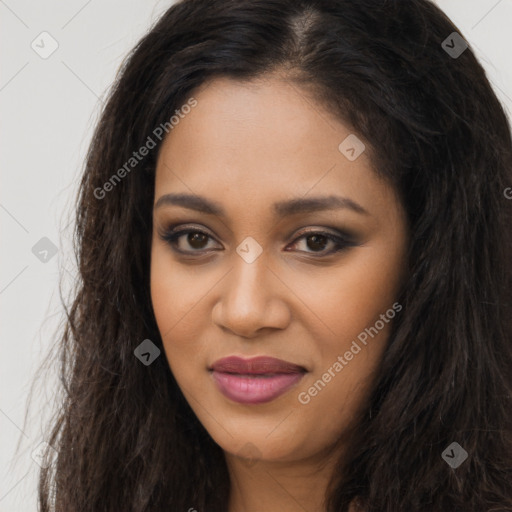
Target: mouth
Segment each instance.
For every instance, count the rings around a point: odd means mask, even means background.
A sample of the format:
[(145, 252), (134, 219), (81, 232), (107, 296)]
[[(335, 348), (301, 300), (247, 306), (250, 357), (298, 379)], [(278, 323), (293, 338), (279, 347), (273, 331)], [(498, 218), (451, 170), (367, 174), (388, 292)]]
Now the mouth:
[(238, 403), (251, 404), (265, 403), (273, 400), (282, 395), (302, 379), (307, 370), (299, 365), (271, 357), (259, 357), (248, 359), (233, 356), (217, 360), (209, 369), (210, 373), (220, 392), (228, 398)]

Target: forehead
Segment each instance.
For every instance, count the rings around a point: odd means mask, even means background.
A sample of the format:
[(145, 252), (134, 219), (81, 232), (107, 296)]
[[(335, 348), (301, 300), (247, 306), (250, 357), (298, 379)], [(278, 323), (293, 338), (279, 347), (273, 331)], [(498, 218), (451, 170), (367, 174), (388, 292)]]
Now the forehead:
[[(305, 91), (282, 77), (272, 77), (252, 82), (240, 82), (225, 78), (217, 78), (205, 84), (191, 94), (198, 104), (181, 118), (164, 140), (157, 164), (155, 195), (172, 192), (192, 193), (226, 197), (229, 201), (247, 205), (249, 200), (259, 204), (312, 193), (339, 193), (345, 196), (355, 196), (357, 202), (374, 202), (378, 196), (383, 199), (386, 194), (385, 185), (373, 171), (368, 155), (364, 151), (352, 162), (340, 149), (340, 143), (355, 135), (351, 128), (321, 106)], [(236, 191), (236, 195), (225, 196), (228, 191)]]

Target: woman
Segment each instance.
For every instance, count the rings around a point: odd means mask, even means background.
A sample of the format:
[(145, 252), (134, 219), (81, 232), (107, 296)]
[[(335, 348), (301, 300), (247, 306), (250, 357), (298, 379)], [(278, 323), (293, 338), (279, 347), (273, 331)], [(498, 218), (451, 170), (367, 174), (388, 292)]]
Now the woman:
[(171, 7), (135, 48), (120, 72), (90, 146), (77, 209), (77, 245), (81, 279), (62, 339), (62, 377), (66, 393), (48, 439), (59, 455), (40, 475), (40, 510), (73, 511), (366, 511), (512, 511), (511, 374), (512, 361), (510, 275), (512, 204), (503, 192), (511, 185), (512, 154), (510, 128), (481, 66), (450, 20), (428, 0), (291, 0), (185, 0)]

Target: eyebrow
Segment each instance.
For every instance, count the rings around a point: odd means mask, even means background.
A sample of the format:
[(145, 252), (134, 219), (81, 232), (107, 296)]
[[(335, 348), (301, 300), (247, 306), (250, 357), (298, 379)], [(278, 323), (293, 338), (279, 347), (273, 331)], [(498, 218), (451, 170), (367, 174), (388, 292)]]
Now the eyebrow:
[[(354, 201), (349, 198), (333, 195), (328, 196), (324, 196), (305, 198), (300, 198), (277, 202), (273, 204), (274, 213), (279, 217), (283, 217), (301, 213), (307, 213), (325, 210), (344, 209), (349, 209), (360, 214), (369, 215), (368, 211)], [(181, 193), (177, 194), (166, 194), (161, 196), (154, 205), (154, 210), (167, 205), (172, 205), (179, 206), (207, 214), (225, 217), (225, 212), (222, 206), (218, 203), (198, 195)]]

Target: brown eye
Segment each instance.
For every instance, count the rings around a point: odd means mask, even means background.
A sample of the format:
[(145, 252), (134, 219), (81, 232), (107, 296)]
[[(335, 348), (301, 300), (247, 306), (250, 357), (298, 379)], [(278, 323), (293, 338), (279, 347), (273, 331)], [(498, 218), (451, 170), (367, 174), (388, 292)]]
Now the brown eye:
[(160, 233), (160, 237), (178, 252), (186, 254), (200, 253), (201, 251), (210, 249), (207, 244), (211, 241), (214, 241), (213, 237), (207, 233), (197, 229), (183, 229), (177, 230), (169, 229)]
[(203, 249), (207, 242), (209, 237), (205, 234), (201, 232), (192, 232), (187, 235), (187, 240), (191, 247), (195, 248), (196, 249)]
[(327, 256), (347, 249), (356, 245), (356, 242), (350, 237), (337, 235), (333, 233), (321, 231), (311, 231), (307, 232), (303, 232), (292, 244), (292, 248), (301, 252), (308, 254), (317, 254), (320, 256)]
[(315, 234), (311, 235), (310, 235), (306, 237), (307, 243), (306, 241), (308, 248), (309, 248), (314, 251), (321, 251), (325, 248), (329, 241), (329, 240), (326, 236)]

